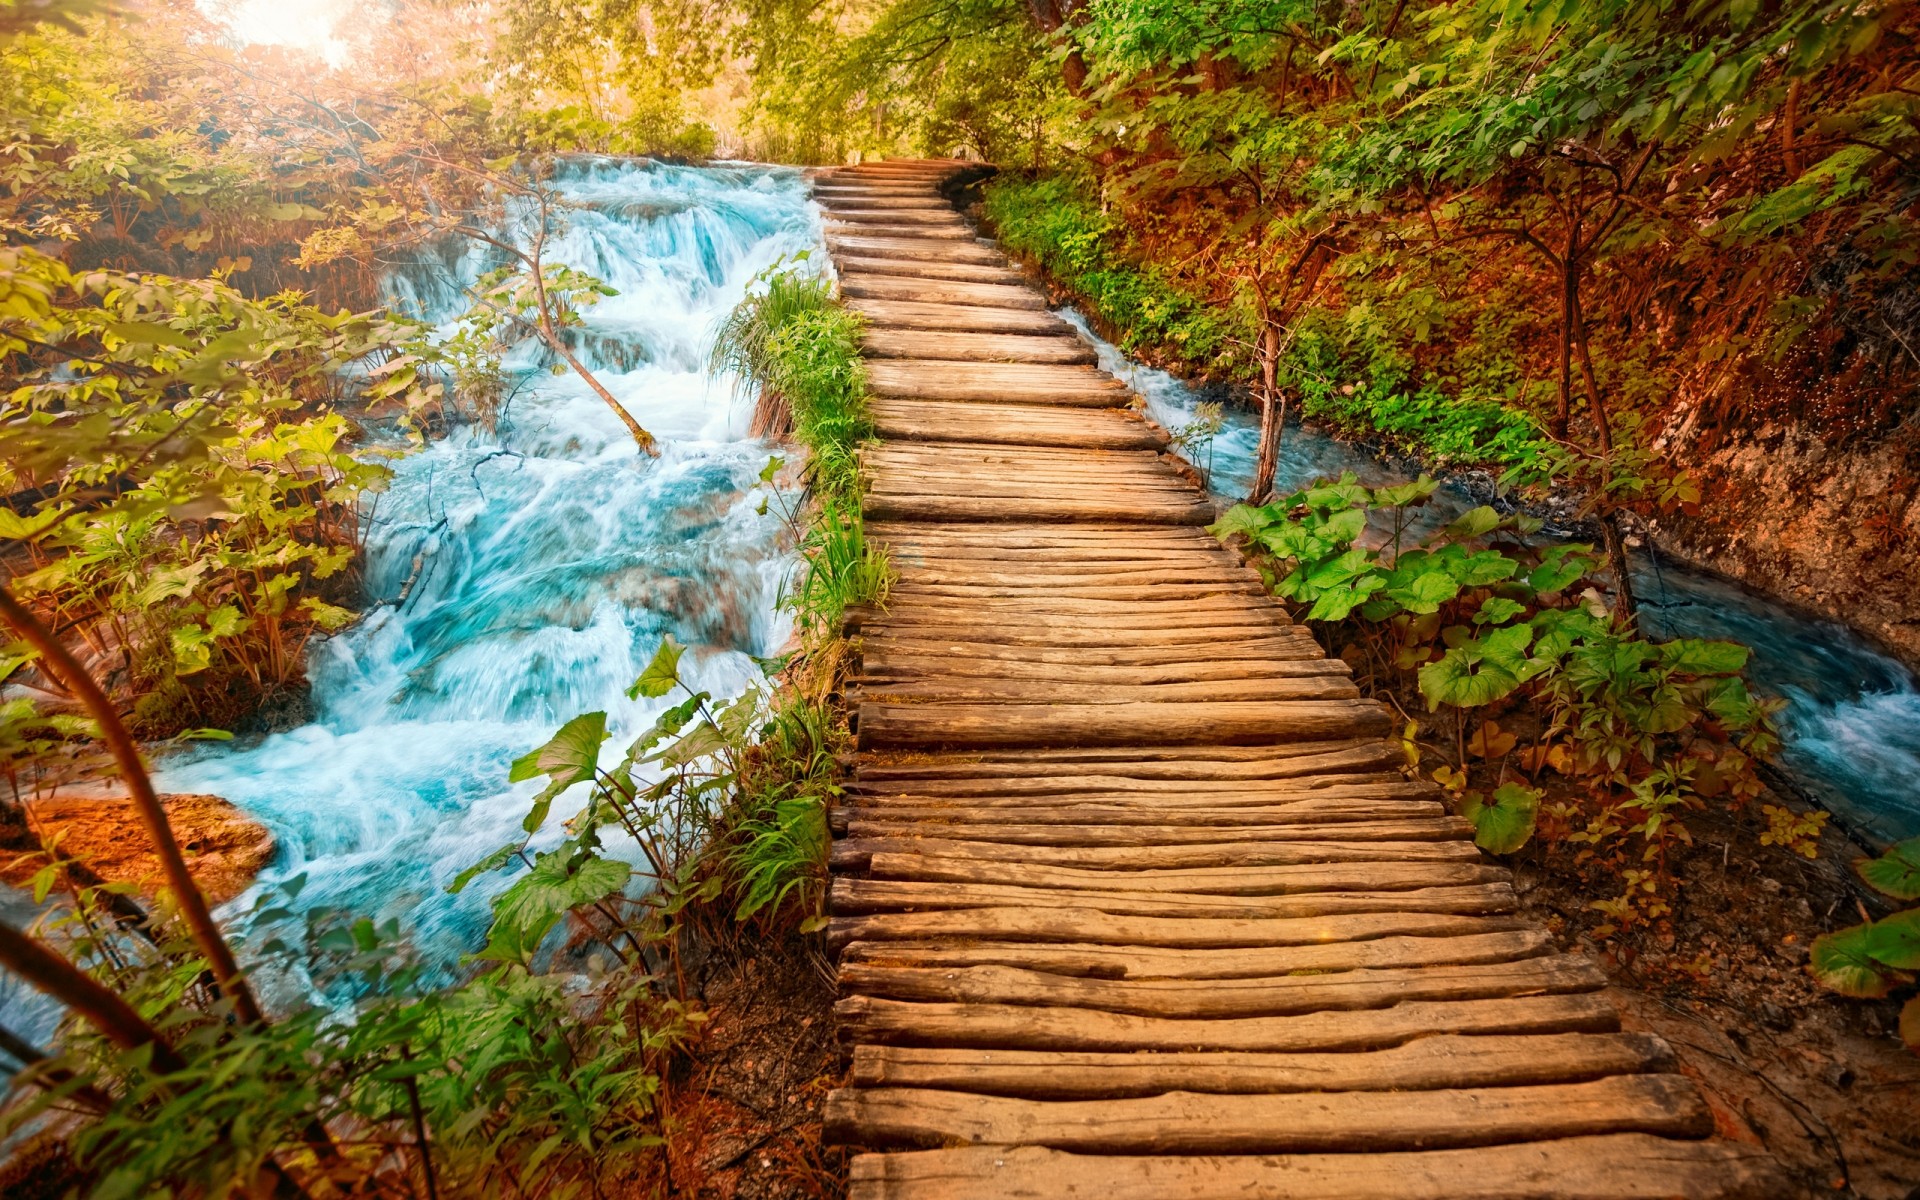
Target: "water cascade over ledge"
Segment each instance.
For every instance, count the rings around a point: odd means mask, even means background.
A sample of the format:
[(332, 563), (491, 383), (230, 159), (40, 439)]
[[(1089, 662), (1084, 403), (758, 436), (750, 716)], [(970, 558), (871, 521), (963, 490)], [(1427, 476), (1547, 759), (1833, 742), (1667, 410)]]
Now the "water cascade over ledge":
[[(684, 665), (700, 687), (735, 694), (789, 635), (774, 605), (787, 561), (781, 521), (748, 496), (771, 450), (745, 434), (749, 414), (730, 384), (705, 370), (713, 332), (755, 274), (780, 257), (819, 244), (819, 229), (799, 171), (753, 167), (694, 168), (621, 160), (566, 161), (554, 182), (570, 204), (548, 256), (605, 280), (620, 293), (586, 310), (575, 351), (661, 444), (657, 461), (642, 456), (610, 410), (572, 372), (554, 375), (539, 344), (525, 341), (508, 357), (509, 392), (495, 433), (468, 426), (396, 462), (392, 488), (368, 499), (367, 593), (376, 604), (358, 624), (310, 650), (314, 722), (242, 750), (212, 751), (162, 764), (163, 789), (220, 793), (268, 824), (284, 849), (266, 880), (308, 876), (297, 905), (400, 920), (422, 952), (444, 964), (480, 943), (490, 880), (455, 898), (444, 887), (463, 868), (516, 837), (533, 785), (508, 785), (508, 764), (574, 714), (605, 708), (619, 737), (644, 726), (667, 701), (629, 702), (622, 693), (668, 633), (691, 648)], [(467, 307), (462, 288), (495, 263), (479, 247), (441, 258), (428, 254), (389, 280), (395, 306), (449, 322)]]

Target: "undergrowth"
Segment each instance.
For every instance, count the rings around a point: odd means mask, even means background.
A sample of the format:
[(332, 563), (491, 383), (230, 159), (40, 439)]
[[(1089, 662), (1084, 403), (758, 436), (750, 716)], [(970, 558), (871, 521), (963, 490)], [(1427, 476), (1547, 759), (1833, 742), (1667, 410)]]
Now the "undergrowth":
[(68, 902), (35, 931), (38, 940), (125, 999), (152, 1028), (132, 1045), (69, 1015), (58, 1052), (25, 1064), (0, 1115), (0, 1138), (56, 1121), (75, 1172), (63, 1185), (93, 1198), (398, 1195), (539, 1198), (665, 1194), (660, 1153), (674, 1133), (670, 1077), (699, 1048), (703, 974), (718, 955), (784, 941), (805, 950), (825, 921), (829, 822), (849, 733), (836, 701), (845, 664), (840, 622), (847, 606), (882, 603), (892, 574), (884, 553), (866, 541), (859, 513), (858, 447), (870, 434), (856, 323), (821, 282), (775, 272), (728, 323), (716, 355), (790, 404), (795, 438), (808, 450), (811, 497), (782, 491), (778, 457), (761, 474), (766, 499), (792, 527), (802, 560), (780, 603), (794, 618), (798, 645), (770, 668), (774, 680), (725, 699), (699, 688), (682, 669), (683, 646), (666, 637), (627, 695), (660, 707), (651, 724), (610, 754), (615, 728), (606, 711), (577, 715), (512, 765), (511, 781), (537, 782), (518, 837), (460, 871), (448, 890), (487, 889), (492, 920), (456, 981), (417, 962), (397, 922), (290, 906), (304, 880), (265, 890), (248, 919), (247, 961), (258, 976), (292, 983), (276, 1019), (248, 1026), (204, 982), (204, 963), (167, 913), (129, 922), (122, 887), (87, 887), (50, 853), (34, 884), (40, 900), (60, 889)]
[[(1007, 173), (985, 188), (984, 211), (1004, 245), (1038, 265), (1055, 284), (1071, 294), (1127, 354), (1200, 378), (1248, 384), (1255, 370), (1251, 349), (1257, 336), (1255, 318), (1238, 303), (1214, 304), (1189, 292), (1154, 265), (1150, 251), (1132, 243), (1144, 235), (1114, 214), (1103, 212), (1090, 182), (1065, 174), (1030, 177)], [(1423, 378), (1408, 347), (1417, 340), (1372, 307), (1340, 311), (1319, 308), (1304, 315), (1278, 368), (1278, 384), (1298, 399), (1301, 413), (1351, 436), (1380, 440), (1436, 463), (1509, 467), (1534, 461), (1542, 440), (1532, 416), (1494, 399), (1485, 380), (1465, 371), (1452, 380)]]

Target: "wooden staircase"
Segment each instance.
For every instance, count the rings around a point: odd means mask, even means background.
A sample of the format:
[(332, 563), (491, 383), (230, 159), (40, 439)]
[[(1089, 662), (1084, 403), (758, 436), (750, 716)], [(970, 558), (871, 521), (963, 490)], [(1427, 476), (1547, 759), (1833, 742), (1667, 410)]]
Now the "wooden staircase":
[(820, 172), (815, 184), (844, 298), (871, 323), (865, 346), (880, 442), (866, 453), (868, 535), (890, 546), (900, 579), (884, 612), (858, 613), (857, 767), (834, 827), (831, 943), (840, 955), (841, 1029), (853, 1048), (851, 1083), (828, 1100), (828, 1137), (865, 1150), (851, 1161), (854, 1200), (1397, 1198), (1767, 1198), (1797, 1194), (1758, 1147), (1715, 1139), (1713, 1114), (1657, 1036), (1621, 1032), (1600, 971), (1518, 915), (1506, 870), (1485, 862), (1435, 787), (1399, 772), (1385, 714), (1266, 593), (1255, 574), (1201, 529), (1214, 515), (1207, 495), (1078, 337), (941, 196), (958, 163), (905, 160)]

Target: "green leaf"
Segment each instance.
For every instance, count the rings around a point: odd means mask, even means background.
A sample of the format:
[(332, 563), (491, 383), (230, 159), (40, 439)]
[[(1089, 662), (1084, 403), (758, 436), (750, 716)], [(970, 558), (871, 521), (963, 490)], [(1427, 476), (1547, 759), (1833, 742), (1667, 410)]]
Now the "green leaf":
[(1896, 899), (1907, 901), (1920, 899), (1920, 837), (1915, 837), (1895, 844), (1878, 857), (1857, 862), (1855, 868), (1862, 879), (1877, 890)]
[[(1455, 598), (1461, 590), (1459, 581), (1447, 570), (1428, 564), (1429, 569), (1422, 570), (1401, 582), (1396, 578), (1384, 593), (1411, 613), (1426, 614), (1438, 611), (1439, 607)], [(1393, 574), (1397, 578), (1402, 573), (1397, 570)]]
[(1271, 509), (1243, 504), (1236, 504), (1207, 529), (1210, 534), (1223, 541), (1235, 534), (1243, 534), (1253, 538), (1280, 519)]
[(523, 756), (511, 765), (509, 782), (519, 782), (545, 775), (562, 789), (592, 778), (597, 770), (599, 748), (608, 736), (606, 712), (596, 711), (575, 717), (562, 726), (547, 743)]
[(570, 852), (563, 850), (537, 856), (534, 868), (494, 899), (494, 922), (489, 931), (489, 943), (478, 957), (491, 961), (527, 963), (548, 932), (572, 909), (593, 903), (625, 887), (631, 875), (631, 867), (617, 860), (591, 856), (569, 869)]
[(663, 697), (679, 683), (678, 664), (686, 649), (669, 635), (665, 636), (649, 664), (626, 694), (631, 699)]
[(1808, 970), (1821, 985), (1839, 994), (1862, 999), (1882, 998), (1890, 992), (1895, 981), (1889, 970), (1874, 960), (1868, 951), (1869, 925), (1863, 924), (1817, 937), (1811, 948)]
[(1375, 490), (1372, 503), (1377, 507), (1406, 507), (1429, 498), (1437, 490), (1438, 482), (1430, 477), (1423, 475), (1414, 481), (1401, 485)]
[(1750, 655), (1749, 648), (1734, 642), (1697, 639), (1680, 639), (1659, 645), (1660, 658), (1663, 665), (1677, 672), (1695, 675), (1728, 675), (1744, 670)]
[(1877, 962), (1899, 970), (1920, 970), (1920, 909), (1911, 909), (1888, 917), (1873, 924), (1868, 928), (1865, 943), (1866, 953)]
[(1472, 618), (1473, 623), (1481, 625), (1498, 625), (1503, 624), (1524, 611), (1525, 605), (1505, 597), (1489, 596)]
[(1454, 540), (1468, 540), (1479, 537), (1499, 527), (1503, 520), (1500, 514), (1490, 506), (1482, 505), (1467, 511), (1448, 524), (1441, 532), (1444, 537)]
[(501, 847), (484, 858), (461, 871), (445, 890), (451, 894), (460, 894), (477, 876), (498, 870), (511, 862), (522, 847), (522, 843), (514, 842)]
[(1488, 853), (1507, 854), (1517, 851), (1530, 839), (1535, 829), (1541, 792), (1515, 783), (1507, 783), (1495, 790), (1490, 798), (1482, 798), (1478, 792), (1468, 793), (1463, 800), (1461, 812), (1476, 828), (1476, 844)]
[(770, 482), (784, 465), (785, 460), (778, 456), (771, 456), (759, 474), (758, 481), (764, 484)]

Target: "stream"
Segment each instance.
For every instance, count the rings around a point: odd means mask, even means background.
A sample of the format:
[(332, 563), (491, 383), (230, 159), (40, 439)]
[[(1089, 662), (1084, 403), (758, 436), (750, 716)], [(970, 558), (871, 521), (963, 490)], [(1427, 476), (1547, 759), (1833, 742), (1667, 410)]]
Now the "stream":
[[(1787, 702), (1778, 717), (1784, 745), (1776, 764), (1798, 789), (1866, 842), (1880, 844), (1920, 835), (1920, 687), (1911, 671), (1841, 624), (1805, 615), (1722, 577), (1641, 552), (1632, 571), (1644, 629), (1655, 638), (1697, 637), (1736, 640), (1754, 649), (1747, 674), (1756, 690)], [(1374, 488), (1404, 482), (1411, 477), (1357, 447), (1310, 428), (1288, 425), (1279, 457), (1276, 486), (1282, 492), (1350, 471)], [(1101, 367), (1121, 377), (1145, 399), (1149, 414), (1170, 431), (1194, 421), (1200, 398), (1186, 383), (1165, 372), (1132, 363), (1094, 332), (1080, 313), (1060, 312), (1097, 348)], [(1224, 500), (1241, 500), (1251, 485), (1258, 438), (1258, 421), (1248, 412), (1229, 410), (1210, 448), (1195, 451), (1214, 493)], [(1481, 502), (1449, 483), (1429, 503), (1421, 528), (1430, 530)]]

